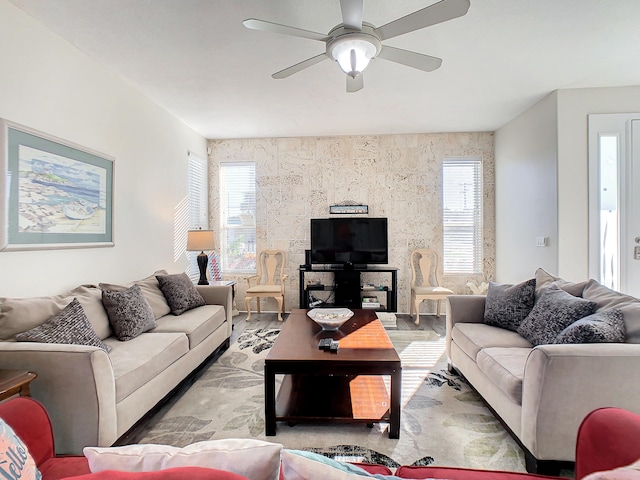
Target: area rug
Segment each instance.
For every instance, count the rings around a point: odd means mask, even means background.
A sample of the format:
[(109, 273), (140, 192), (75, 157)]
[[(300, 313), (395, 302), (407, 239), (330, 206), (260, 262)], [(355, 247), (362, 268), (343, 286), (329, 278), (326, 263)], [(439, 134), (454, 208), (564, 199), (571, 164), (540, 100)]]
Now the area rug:
[(447, 372), (444, 351), (444, 339), (432, 331), (410, 330), (388, 330), (389, 335), (402, 360), (403, 374), (401, 430), (399, 439), (388, 439), (388, 425), (384, 423), (368, 426), (363, 424), (343, 425), (294, 425), (278, 422), (276, 437), (264, 436), (264, 408), (263, 371), (264, 359), (278, 334), (278, 329), (254, 329), (245, 331), (217, 361), (211, 365), (173, 405), (146, 427), (136, 439), (136, 443), (156, 443), (183, 446), (197, 441), (235, 437), (260, 439), (283, 444), (285, 448), (304, 449), (347, 461), (366, 461), (384, 464), (392, 468), (401, 465), (442, 465), (515, 471), (525, 471), (522, 451), (482, 402), (476, 393), (460, 378)]

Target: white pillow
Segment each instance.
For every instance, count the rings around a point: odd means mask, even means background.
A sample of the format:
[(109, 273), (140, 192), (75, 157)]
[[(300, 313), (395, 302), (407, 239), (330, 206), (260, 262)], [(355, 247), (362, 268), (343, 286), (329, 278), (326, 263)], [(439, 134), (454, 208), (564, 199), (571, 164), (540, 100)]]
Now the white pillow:
[(88, 461), (91, 473), (107, 470), (115, 470), (131, 472), (146, 472), (178, 467), (193, 466), (218, 469), (233, 472), (253, 480), (278, 480), (280, 469), (280, 455), (283, 445), (252, 439), (225, 439), (197, 442), (182, 448), (165, 445), (145, 444), (103, 448), (95, 447), (84, 447), (83, 452)]
[(327, 480), (364, 480), (368, 479), (389, 480), (401, 480), (399, 476), (376, 474), (371, 474), (357, 466), (331, 459), (315, 453), (296, 450), (288, 450), (286, 449), (282, 451), (282, 469), (283, 477), (287, 480), (314, 480), (318, 479)]

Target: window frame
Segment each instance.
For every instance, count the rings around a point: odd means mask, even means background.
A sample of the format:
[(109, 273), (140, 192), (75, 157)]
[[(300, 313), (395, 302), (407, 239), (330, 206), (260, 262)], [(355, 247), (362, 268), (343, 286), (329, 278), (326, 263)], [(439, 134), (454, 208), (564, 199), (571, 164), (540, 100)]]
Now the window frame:
[[(200, 228), (204, 230), (209, 229), (209, 201), (208, 178), (208, 161), (190, 151), (188, 154), (188, 200), (189, 222), (189, 230)], [(188, 265), (186, 273), (192, 281), (197, 282), (200, 276), (197, 258), (199, 252), (191, 251), (187, 251), (187, 255)]]
[[(483, 275), (483, 162), (481, 157), (469, 157), (447, 157), (443, 159), (442, 172), (442, 221), (443, 275)], [(459, 175), (458, 184), (468, 186), (469, 182), (459, 183), (471, 177), (472, 190), (470, 199), (459, 187), (455, 187), (456, 179), (452, 175)], [(454, 209), (455, 203), (465, 202), (472, 201), (472, 206), (465, 211), (460, 209)], [(471, 248), (470, 254), (464, 252), (466, 248)]]

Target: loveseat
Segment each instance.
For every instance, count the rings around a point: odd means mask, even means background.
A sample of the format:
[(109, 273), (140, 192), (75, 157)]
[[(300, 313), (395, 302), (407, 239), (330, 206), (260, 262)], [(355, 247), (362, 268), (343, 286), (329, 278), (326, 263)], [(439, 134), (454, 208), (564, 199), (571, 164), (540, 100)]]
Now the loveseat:
[[(594, 280), (580, 283), (571, 283), (539, 269), (532, 280), (511, 286), (490, 285), (488, 295), (450, 295), (447, 317), (447, 351), (450, 369), (462, 374), (509, 430), (525, 451), (528, 472), (556, 472), (563, 462), (575, 462), (576, 435), (581, 421), (590, 411), (602, 407), (619, 407), (640, 414), (640, 383), (637, 379), (640, 368), (640, 300), (608, 289)], [(575, 311), (585, 308), (586, 317), (571, 322), (562, 302), (579, 304)], [(528, 289), (530, 302), (524, 301), (521, 293)], [(502, 318), (487, 318), (488, 310)], [(501, 299), (507, 303), (496, 306)]]
[[(89, 456), (56, 456), (50, 422), (45, 409), (39, 402), (25, 397), (9, 399), (0, 406), (0, 468), (7, 472), (19, 470), (18, 475), (2, 474), (2, 478), (28, 478), (28, 470), (38, 469), (44, 480), (56, 480), (64, 478), (95, 480), (209, 479), (224, 480), (239, 480), (245, 478), (252, 480), (304, 480), (320, 478), (328, 480), (363, 480), (370, 478), (390, 480), (398, 478), (434, 478), (456, 480), (560, 480), (556, 477), (546, 477), (524, 473), (470, 469), (442, 466), (401, 466), (394, 472), (382, 465), (360, 464), (346, 464), (314, 454), (282, 449), (282, 445), (256, 440), (229, 439), (217, 441), (197, 442), (210, 450), (210, 455), (197, 454), (191, 458), (184, 448), (176, 455), (164, 454), (161, 459), (134, 456), (136, 450), (163, 447), (138, 445), (101, 449), (87, 448)], [(577, 439), (575, 480), (595, 480), (628, 479), (640, 475), (640, 416), (618, 408), (603, 408), (590, 413), (581, 424)], [(21, 448), (28, 450), (29, 454), (22, 455), (15, 466), (17, 457), (8, 451)], [(162, 463), (182, 465), (162, 469)], [(13, 447), (9, 437), (14, 437)]]
[(43, 403), (52, 420), (58, 454), (79, 454), (85, 446), (111, 446), (205, 361), (228, 347), (232, 328), (232, 294), (230, 286), (194, 286), (185, 274), (168, 275), (166, 271), (159, 271), (150, 276), (126, 285), (105, 284), (84, 285), (58, 296), (31, 298), (0, 298), (0, 364), (2, 368), (31, 370), (39, 375), (31, 385), (31, 396)]

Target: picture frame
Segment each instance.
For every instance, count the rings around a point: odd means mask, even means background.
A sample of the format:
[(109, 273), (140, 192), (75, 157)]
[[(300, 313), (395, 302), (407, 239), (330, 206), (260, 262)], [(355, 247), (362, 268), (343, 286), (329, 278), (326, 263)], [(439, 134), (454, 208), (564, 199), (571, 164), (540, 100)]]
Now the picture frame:
[(330, 214), (368, 214), (368, 205), (331, 205), (330, 208)]
[(60, 249), (69, 248), (114, 247), (113, 230), (113, 198), (114, 158), (4, 119), (0, 120), (0, 250)]

